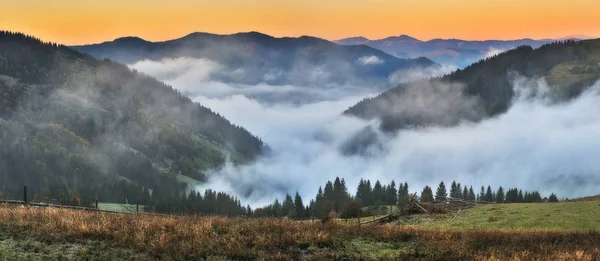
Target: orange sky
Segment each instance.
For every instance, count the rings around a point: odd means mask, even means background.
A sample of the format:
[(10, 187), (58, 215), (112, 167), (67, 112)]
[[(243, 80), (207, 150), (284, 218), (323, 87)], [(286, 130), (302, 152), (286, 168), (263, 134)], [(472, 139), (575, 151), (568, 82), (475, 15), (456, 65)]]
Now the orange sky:
[(582, 34), (600, 37), (600, 0), (507, 0), (497, 1), (475, 0), (223, 0), (171, 0), (167, 1), (151, 0), (0, 0), (0, 29), (22, 32), (36, 36), (44, 40), (68, 44), (95, 43), (123, 36), (137, 36), (154, 41), (177, 38), (198, 31), (224, 34), (247, 31), (258, 31), (276, 36), (288, 36), (311, 35), (332, 40), (345, 37), (361, 35), (373, 39), (394, 35), (407, 34), (423, 40), (434, 38), (488, 39), (553, 38), (576, 34)]

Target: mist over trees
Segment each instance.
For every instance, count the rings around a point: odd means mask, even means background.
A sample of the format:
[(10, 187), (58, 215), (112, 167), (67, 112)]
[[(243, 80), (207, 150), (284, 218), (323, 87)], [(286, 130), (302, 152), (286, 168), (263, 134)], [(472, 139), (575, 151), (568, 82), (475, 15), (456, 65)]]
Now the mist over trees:
[[(124, 65), (107, 60), (99, 60), (60, 45), (42, 42), (34, 37), (2, 31), (0, 38), (0, 192), (7, 196), (27, 185), (32, 196), (41, 201), (57, 201), (62, 196), (69, 202), (76, 198), (77, 204), (90, 205), (97, 192), (101, 201), (118, 202), (133, 201), (137, 198), (161, 211), (165, 210), (164, 203), (170, 201), (173, 209), (185, 210), (176, 202), (186, 202), (191, 189), (181, 180), (184, 176), (200, 181), (205, 180), (204, 170), (222, 166), (228, 156), (235, 163), (251, 160), (260, 155), (265, 146), (260, 139), (207, 108), (194, 102), (169, 86), (145, 75), (130, 70)], [(224, 194), (217, 194), (207, 191), (201, 202), (220, 202), (242, 212), (237, 198)], [(195, 202), (199, 202), (197, 195), (192, 195)]]
[[(553, 98), (559, 101), (577, 97), (585, 87), (590, 86), (600, 77), (599, 73), (593, 70), (586, 70), (586, 66), (593, 69), (597, 64), (596, 58), (600, 48), (600, 40), (592, 40), (578, 41), (568, 40), (544, 45), (537, 49), (527, 46), (521, 46), (500, 54), (479, 61), (445, 76), (406, 84), (402, 84), (373, 98), (367, 98), (348, 109), (343, 113), (366, 119), (378, 118), (382, 120), (381, 126), (383, 130), (393, 131), (407, 127), (437, 125), (442, 126), (450, 126), (458, 124), (462, 120), (478, 121), (483, 118), (500, 114), (507, 111), (514, 96), (513, 83), (514, 78), (519, 76), (533, 79), (548, 75), (556, 65), (568, 62), (576, 62), (583, 65), (577, 68), (581, 71), (571, 70), (575, 80), (558, 82), (558, 88), (553, 89)], [(438, 115), (434, 111), (439, 105), (431, 95), (442, 95), (448, 107), (441, 108)], [(411, 98), (423, 102), (432, 101), (431, 105), (424, 108), (407, 105)], [(412, 97), (419, 94), (416, 90), (427, 89), (430, 96), (426, 97)], [(456, 102), (449, 104), (448, 98), (455, 94)], [(465, 107), (466, 102), (469, 106)]]

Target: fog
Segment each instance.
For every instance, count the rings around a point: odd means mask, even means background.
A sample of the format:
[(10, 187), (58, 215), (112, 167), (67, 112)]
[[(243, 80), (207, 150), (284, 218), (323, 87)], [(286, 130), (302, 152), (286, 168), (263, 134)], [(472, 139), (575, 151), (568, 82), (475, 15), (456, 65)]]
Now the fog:
[[(314, 197), (319, 186), (337, 176), (345, 178), (350, 193), (354, 193), (360, 178), (390, 182), (408, 182), (411, 192), (420, 192), (424, 185), (435, 186), (441, 181), (448, 182), (455, 180), (465, 185), (473, 185), (476, 192), (481, 185), (517, 187), (527, 190), (538, 190), (545, 196), (554, 191), (560, 197), (576, 197), (600, 193), (600, 167), (596, 159), (600, 152), (600, 140), (597, 135), (600, 125), (600, 84), (593, 85), (577, 99), (559, 104), (551, 103), (549, 88), (543, 79), (514, 78), (514, 88), (517, 95), (508, 111), (494, 118), (475, 121), (463, 121), (452, 127), (430, 127), (406, 129), (393, 134), (381, 133), (376, 121), (367, 122), (353, 117), (341, 116), (341, 112), (362, 99), (377, 94), (371, 86), (302, 86), (258, 84), (254, 86), (228, 84), (211, 79), (209, 71), (218, 70), (219, 65), (208, 60), (183, 58), (178, 60), (144, 61), (129, 66), (165, 81), (200, 103), (223, 115), (233, 123), (243, 126), (266, 142), (271, 149), (269, 154), (253, 163), (241, 166), (227, 165), (221, 169), (209, 171), (209, 182), (199, 189), (209, 188), (231, 192), (241, 197), (244, 203), (259, 206), (270, 203), (277, 197), (281, 200), (285, 193), (299, 192), (307, 200)], [(349, 155), (342, 152), (341, 148), (354, 136), (368, 128), (378, 142), (361, 153)], [(415, 97), (433, 101), (445, 97), (449, 93), (416, 92), (420, 95), (444, 95), (439, 97)], [(268, 97), (310, 97), (299, 101), (292, 99), (262, 99)], [(405, 77), (422, 77), (434, 73), (416, 72)]]

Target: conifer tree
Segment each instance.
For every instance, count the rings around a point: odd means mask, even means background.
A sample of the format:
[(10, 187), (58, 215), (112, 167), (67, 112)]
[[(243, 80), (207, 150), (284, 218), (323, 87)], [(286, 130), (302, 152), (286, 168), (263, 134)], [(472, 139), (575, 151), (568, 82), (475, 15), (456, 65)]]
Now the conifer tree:
[(435, 201), (439, 203), (446, 202), (447, 196), (448, 196), (444, 182), (442, 180), (439, 185), (436, 192)]
[(425, 186), (421, 193), (421, 196), (420, 201), (426, 203), (430, 203), (434, 201), (433, 193), (431, 187), (427, 186)]
[(306, 213), (304, 205), (301, 197), (298, 192), (296, 192), (295, 197), (294, 203), (295, 207), (296, 217), (297, 219), (301, 219), (305, 218), (304, 214)]
[(503, 189), (501, 185), (497, 191), (496, 195), (496, 199), (495, 197), (497, 203), (503, 203), (505, 199), (504, 189)]

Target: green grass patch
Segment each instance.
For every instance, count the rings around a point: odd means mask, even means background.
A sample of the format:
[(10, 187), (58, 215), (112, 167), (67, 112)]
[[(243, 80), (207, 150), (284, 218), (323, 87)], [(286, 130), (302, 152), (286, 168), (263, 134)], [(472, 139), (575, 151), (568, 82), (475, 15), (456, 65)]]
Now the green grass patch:
[[(108, 203), (98, 203), (98, 207), (100, 210), (111, 211), (119, 212), (124, 213), (136, 213), (136, 204), (128, 204)], [(139, 211), (142, 212), (144, 211), (145, 205), (139, 205)]]
[[(469, 209), (463, 209), (460, 214), (456, 215), (456, 213), (432, 215), (418, 215), (401, 219), (396, 223), (404, 225), (408, 225), (426, 228), (438, 229), (442, 228), (453, 229), (531, 229), (578, 231), (596, 230), (600, 230), (600, 201), (588, 201), (584, 202), (537, 203), (494, 204), (476, 206)], [(451, 219), (456, 216), (454, 220)]]

